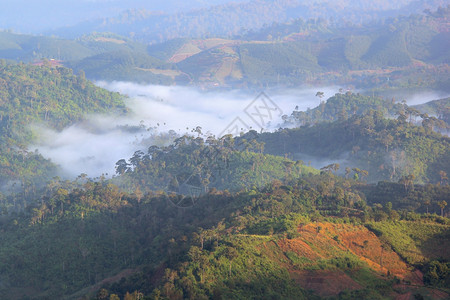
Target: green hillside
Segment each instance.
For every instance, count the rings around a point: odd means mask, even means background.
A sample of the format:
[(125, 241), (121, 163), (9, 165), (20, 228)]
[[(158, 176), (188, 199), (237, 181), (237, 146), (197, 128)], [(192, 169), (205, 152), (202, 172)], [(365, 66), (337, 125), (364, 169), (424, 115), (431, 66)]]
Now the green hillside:
[[(327, 27), (323, 20), (312, 20), (308, 21), (298, 20), (288, 25), (276, 24), (261, 30), (260, 34), (255, 33), (242, 37), (242, 42), (231, 49), (239, 56), (235, 65), (242, 74), (241, 82), (251, 85), (270, 85), (293, 86), (306, 83), (317, 84), (352, 84), (359, 88), (372, 89), (387, 89), (421, 87), (439, 88), (445, 90), (449, 79), (448, 54), (445, 50), (448, 43), (447, 34), (444, 28), (448, 20), (448, 9), (442, 9), (437, 13), (421, 16), (415, 15), (388, 20), (383, 24), (355, 27), (356, 26)], [(215, 55), (209, 51), (196, 54), (178, 64), (179, 68), (201, 83), (214, 77), (218, 65), (231, 57), (227, 55)], [(232, 84), (234, 78), (230, 77), (228, 82)]]
[[(450, 299), (450, 175), (449, 98), (441, 99), (413, 107), (392, 97), (402, 91), (449, 90), (450, 82), (448, 26), (450, 7), (422, 11), (446, 2), (441, 0), (411, 1), (255, 0), (171, 14), (130, 9), (118, 17), (83, 23), (67, 30), (87, 33), (75, 39), (16, 34), (9, 31), (0, 31), (0, 299), (38, 300), (51, 299), (87, 300), (272, 299), (339, 300), (354, 299)], [(306, 85), (347, 87), (327, 100), (319, 87), (316, 94), (318, 106), (302, 112), (296, 107), (273, 132), (256, 131), (216, 137), (198, 126), (182, 137), (174, 131), (158, 132), (163, 126), (145, 128), (145, 124), (117, 126), (137, 141), (145, 130), (156, 134), (158, 143), (115, 162), (115, 175), (90, 178), (84, 173), (75, 178), (60, 178), (57, 165), (29, 147), (44, 133), (43, 126), (60, 132), (80, 122), (93, 130), (85, 120), (87, 113), (130, 118), (122, 95), (95, 86), (89, 79), (132, 81), (143, 84), (192, 85), (201, 89), (238, 87), (250, 90), (276, 86), (290, 93)], [(98, 129), (119, 147), (137, 145)], [(163, 115), (176, 107), (159, 106), (150, 113)], [(307, 13), (315, 19), (298, 19)]]
[(107, 112), (121, 114), (125, 113), (126, 109), (122, 100), (122, 96), (117, 93), (108, 92), (95, 86), (85, 78), (83, 72), (78, 76), (74, 75), (70, 69), (45, 65), (41, 67), (22, 64), (11, 64), (0, 61), (0, 140), (0, 181), (2, 185), (19, 180), (22, 186), (26, 186), (27, 194), (35, 190), (36, 184), (41, 183), (54, 176), (55, 166), (38, 154), (27, 148), (38, 132), (33, 132), (30, 126), (34, 124), (41, 124), (59, 130), (83, 119), (87, 113), (103, 113)]
[[(24, 298), (38, 299), (68, 297), (93, 299), (112, 294), (122, 299), (135, 299), (140, 295), (151, 299), (166, 298), (184, 298), (193, 299), (219, 297), (230, 299), (251, 298), (266, 294), (276, 298), (297, 299), (319, 299), (332, 296), (347, 300), (369, 295), (376, 299), (406, 294), (410, 292), (434, 298), (435, 292), (444, 297), (448, 294), (444, 282), (449, 270), (436, 273), (432, 270), (445, 268), (446, 253), (431, 246), (448, 247), (449, 219), (433, 216), (418, 216), (413, 222), (409, 213), (403, 217), (389, 206), (366, 205), (363, 194), (358, 191), (362, 184), (340, 178), (326, 172), (316, 176), (307, 175), (292, 181), (275, 181), (263, 187), (235, 193), (213, 190), (197, 198), (193, 206), (183, 207), (174, 204), (175, 196), (161, 192), (142, 193), (138, 188), (130, 195), (107, 181), (94, 182), (86, 178), (71, 182), (54, 182), (48, 185), (46, 197), (32, 205), (25, 215), (2, 217), (0, 237), (4, 242), (0, 248), (1, 294), (3, 298)], [(411, 257), (410, 249), (422, 249), (421, 260), (404, 262), (401, 257)], [(423, 272), (428, 286), (424, 286), (417, 272)], [(408, 244), (399, 244), (399, 240), (407, 240)]]
[(387, 19), (383, 22), (358, 26), (347, 23), (331, 24), (323, 19), (296, 19), (289, 23), (278, 23), (228, 39), (219, 38), (208, 34), (196, 39), (181, 37), (159, 43), (142, 40), (138, 42), (130, 38), (112, 33), (90, 33), (74, 40), (69, 40), (51, 37), (14, 34), (9, 32), (0, 32), (0, 58), (31, 62), (47, 59), (55, 59), (61, 64), (79, 71), (83, 70), (88, 78), (99, 80), (120, 80), (170, 85), (190, 83), (204, 85), (215, 83), (226, 86), (295, 86), (306, 84), (325, 85), (329, 84), (350, 85), (363, 89), (380, 90), (404, 88), (430, 88), (447, 90), (449, 78), (448, 32), (444, 30), (449, 18), (449, 8), (441, 8), (428, 14)]
[[(74, 181), (54, 178), (43, 187), (28, 193), (25, 203), (20, 193), (2, 196), (0, 224), (0, 297), (7, 299), (140, 299), (258, 298), (262, 295), (287, 299), (358, 299), (368, 295), (375, 300), (412, 294), (435, 299), (448, 297), (448, 235), (450, 231), (445, 197), (449, 192), (446, 160), (449, 140), (426, 127), (415, 126), (403, 120), (384, 119), (381, 113), (363, 112), (381, 99), (347, 94), (337, 96), (329, 102), (344, 106), (347, 100), (360, 101), (361, 112), (344, 120), (259, 135), (253, 131), (237, 138), (226, 136), (220, 139), (202, 136), (201, 128), (194, 129), (198, 137), (181, 136), (171, 145), (164, 147), (151, 146), (147, 152), (138, 151), (130, 158), (116, 162), (116, 176), (109, 180), (103, 177), (93, 180), (82, 174)], [(426, 175), (434, 168), (444, 170), (436, 184), (419, 185), (414, 183), (427, 177), (404, 176), (397, 182), (381, 182), (375, 186), (364, 182), (371, 174), (363, 170), (365, 160), (376, 166), (380, 154), (386, 155), (386, 148), (413, 151), (414, 163), (423, 167)], [(336, 153), (356, 145), (353, 162), (358, 166), (339, 177), (339, 164), (331, 164), (317, 171), (301, 162), (287, 159), (280, 149), (292, 149), (299, 145), (317, 154)], [(61, 74), (65, 69), (14, 65), (4, 66), (10, 72), (23, 70)], [(118, 94), (107, 94), (115, 107), (123, 109)], [(48, 122), (57, 126), (64, 124), (62, 119), (49, 118)], [(380, 139), (390, 134), (394, 137), (389, 144)], [(111, 109), (107, 101), (101, 107), (89, 109)], [(376, 176), (392, 176), (390, 169)], [(261, 154), (278, 151), (280, 156)], [(73, 80), (81, 78), (66, 73)], [(86, 82), (85, 91), (91, 84)]]
[[(330, 161), (343, 161), (341, 170), (348, 167), (347, 177), (354, 167), (368, 171), (367, 180), (374, 182), (381, 180), (392, 180), (397, 181), (404, 176), (412, 175), (416, 181), (424, 183), (429, 182), (438, 182), (440, 178), (439, 172), (443, 171), (448, 174), (450, 170), (449, 157), (450, 146), (448, 137), (432, 131), (436, 127), (447, 127), (441, 120), (423, 115), (420, 127), (411, 122), (419, 112), (399, 110), (397, 120), (383, 118), (382, 111), (371, 110), (361, 115), (347, 116), (346, 111), (341, 108), (334, 111), (334, 117), (339, 119), (331, 123), (319, 123), (313, 126), (306, 125), (299, 128), (278, 130), (275, 134), (265, 133), (254, 138), (261, 142), (265, 143), (265, 153), (280, 155), (287, 155), (296, 159), (301, 159), (303, 155), (310, 155), (314, 159), (320, 159)], [(307, 113), (293, 112), (294, 116), (298, 115), (298, 119), (304, 122), (314, 122), (314, 118)], [(316, 109), (314, 115), (317, 122), (322, 116), (322, 109)], [(336, 96), (330, 100), (334, 102), (345, 97), (350, 100), (353, 96)], [(324, 113), (328, 111), (323, 109), (325, 119), (329, 117)], [(280, 141), (283, 143), (283, 147), (279, 147)], [(354, 105), (350, 101), (348, 105)], [(322, 108), (327, 106), (322, 104)]]
[(440, 119), (444, 121), (448, 124), (450, 124), (450, 98), (446, 98), (446, 99), (435, 100), (421, 105), (417, 105), (413, 107), (417, 109), (419, 109), (418, 110), (431, 116), (435, 116)]
[(246, 188), (254, 188), (263, 186), (276, 179), (281, 180), (298, 178), (306, 174), (318, 174), (317, 170), (284, 158), (249, 151), (261, 151), (265, 146), (254, 141), (241, 140), (236, 145), (233, 137), (227, 136), (219, 140), (208, 138), (206, 146), (202, 139), (183, 136), (175, 141), (175, 144), (167, 147), (160, 148), (153, 146), (145, 153), (141, 151), (136, 152), (134, 156), (127, 161), (123, 159), (117, 162), (116, 167), (117, 174), (121, 175), (117, 180), (117, 184), (126, 190), (132, 191), (138, 188), (145, 193), (154, 190), (160, 190), (180, 196), (190, 196), (190, 193), (183, 190), (185, 185), (198, 189), (203, 193), (211, 189), (235, 191)]

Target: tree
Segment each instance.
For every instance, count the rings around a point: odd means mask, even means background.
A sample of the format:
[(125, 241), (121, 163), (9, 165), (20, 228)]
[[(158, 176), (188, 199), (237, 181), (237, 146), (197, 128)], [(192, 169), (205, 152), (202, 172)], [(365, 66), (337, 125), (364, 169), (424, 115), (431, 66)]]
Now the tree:
[(103, 288), (99, 290), (96, 296), (96, 299), (99, 300), (104, 300), (108, 299), (109, 293), (106, 289)]
[(348, 179), (348, 177), (351, 172), (351, 168), (347, 167), (345, 169), (345, 178)]
[(408, 188), (410, 187), (413, 188), (414, 186), (413, 184), (415, 177), (413, 174), (411, 174), (407, 176), (402, 176), (398, 182), (401, 184), (403, 184), (405, 189), (405, 192), (408, 192)]
[(321, 168), (320, 170), (323, 171), (330, 173), (333, 171), (336, 172), (339, 170), (340, 166), (338, 163), (333, 163)]
[(430, 203), (431, 205), (431, 200), (430, 199), (426, 199), (424, 202), (424, 204), (426, 207), (426, 213), (429, 214), (429, 210), (428, 210)]
[(126, 172), (128, 172), (130, 168), (129, 169), (130, 164), (127, 163), (125, 159), (120, 159), (116, 164), (115, 169), (117, 174), (122, 175)]
[(446, 172), (442, 170), (439, 172), (440, 178), (440, 184), (443, 185), (448, 181), (448, 177)]
[(448, 204), (445, 200), (441, 200), (443, 201), (438, 202), (438, 205), (441, 209), (441, 215), (443, 218), (444, 214), (444, 209), (447, 205)]
[(318, 97), (319, 97), (320, 102), (322, 103), (322, 99), (324, 96), (324, 92), (318, 91), (315, 96)]
[(231, 271), (232, 261), (236, 258), (238, 257), (238, 253), (236, 249), (232, 247), (226, 247), (225, 252), (226, 253), (224, 253), (226, 257), (229, 261), (229, 276), (231, 279)]

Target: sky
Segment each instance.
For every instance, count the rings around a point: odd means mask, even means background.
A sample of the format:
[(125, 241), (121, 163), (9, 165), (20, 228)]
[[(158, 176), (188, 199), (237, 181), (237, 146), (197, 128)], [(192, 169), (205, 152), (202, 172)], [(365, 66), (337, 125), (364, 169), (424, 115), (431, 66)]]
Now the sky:
[(0, 29), (11, 29), (15, 32), (22, 33), (26, 33), (39, 34), (62, 27), (72, 26), (84, 21), (107, 18), (117, 16), (122, 12), (128, 9), (146, 9), (152, 11), (159, 11), (168, 13), (172, 13), (181, 11), (185, 12), (194, 9), (202, 8), (217, 4), (221, 4), (231, 2), (245, 2), (242, 0), (212, 0), (208, 1), (200, 0), (185, 1), (179, 0), (167, 0), (163, 1), (147, 0), (0, 0)]

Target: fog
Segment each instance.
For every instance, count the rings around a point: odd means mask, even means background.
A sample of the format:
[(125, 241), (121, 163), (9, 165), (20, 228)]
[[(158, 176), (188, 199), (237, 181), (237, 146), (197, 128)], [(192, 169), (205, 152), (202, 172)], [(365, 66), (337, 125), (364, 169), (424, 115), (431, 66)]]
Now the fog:
[(122, 158), (129, 159), (136, 150), (146, 150), (151, 144), (162, 145), (168, 142), (167, 132), (173, 129), (179, 136), (186, 133), (193, 134), (192, 129), (200, 125), (204, 135), (221, 135), (229, 133), (237, 133), (227, 129), (233, 127), (233, 121), (239, 120), (237, 130), (243, 132), (253, 128), (259, 132), (277, 129), (282, 122), (281, 116), (292, 112), (297, 105), (300, 111), (319, 105), (319, 99), (315, 95), (320, 89), (327, 98), (333, 95), (340, 89), (336, 87), (309, 88), (285, 90), (271, 90), (265, 91), (267, 106), (277, 106), (277, 111), (259, 112), (264, 119), (253, 115), (252, 109), (261, 107), (259, 96), (262, 91), (203, 91), (197, 88), (188, 87), (144, 85), (122, 82), (96, 82), (101, 87), (127, 95), (126, 104), (131, 112), (126, 116), (116, 117), (100, 115), (88, 115), (85, 121), (66, 128), (59, 132), (34, 124), (34, 131), (38, 133), (38, 142), (28, 148), (37, 149), (45, 157), (60, 165), (63, 171), (63, 176), (75, 177), (85, 172), (89, 177), (97, 177), (103, 174), (110, 176), (115, 173), (115, 163)]
[[(47, 158), (60, 165), (65, 175), (71, 177), (85, 173), (90, 177), (97, 177), (103, 174), (110, 176), (115, 173), (115, 164), (120, 158), (129, 159), (137, 149), (145, 151), (151, 145), (167, 145), (176, 135), (197, 134), (191, 131), (199, 125), (204, 136), (211, 135), (218, 137), (227, 133), (236, 134), (253, 129), (259, 132), (277, 130), (282, 123), (281, 116), (285, 114), (289, 115), (297, 106), (300, 111), (316, 107), (319, 103), (319, 98), (315, 96), (318, 90), (324, 92), (324, 100), (339, 92), (339, 87), (307, 87), (296, 89), (268, 89), (261, 95), (261, 91), (237, 90), (215, 91), (204, 91), (199, 88), (175, 86), (142, 85), (125, 82), (97, 82), (98, 86), (127, 95), (126, 104), (130, 111), (129, 115), (117, 117), (102, 115), (94, 115), (86, 116), (86, 120), (58, 132), (35, 124), (34, 128), (39, 137), (38, 142), (29, 149), (36, 149)], [(413, 95), (396, 99), (405, 99), (410, 104), (422, 103), (435, 99), (440, 95), (431, 93)], [(321, 167), (329, 162), (326, 158), (308, 157), (306, 161), (314, 161), (314, 167)], [(171, 137), (167, 134), (171, 130)]]
[(399, 90), (379, 92), (380, 96), (388, 98), (393, 98), (397, 100), (395, 101), (400, 101), (405, 100), (408, 105), (411, 106), (423, 104), (429, 102), (433, 100), (443, 99), (449, 97), (450, 95), (448, 92), (442, 91), (429, 90), (405, 89), (399, 89)]

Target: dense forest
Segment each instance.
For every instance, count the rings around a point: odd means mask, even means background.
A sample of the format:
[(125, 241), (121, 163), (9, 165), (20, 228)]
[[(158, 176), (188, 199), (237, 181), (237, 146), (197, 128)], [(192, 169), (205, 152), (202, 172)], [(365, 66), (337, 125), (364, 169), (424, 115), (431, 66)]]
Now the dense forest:
[[(113, 18), (91, 19), (77, 25), (51, 31), (65, 37), (19, 34), (9, 30), (0, 31), (0, 298), (25, 300), (68, 299), (99, 300), (194, 299), (450, 299), (450, 178), (449, 23), (450, 6), (442, 0), (416, 1), (349, 1), (263, 0), (230, 2), (222, 0), (192, 3), (199, 9), (165, 12), (172, 0), (158, 6), (165, 11), (130, 9)], [(170, 93), (158, 86), (158, 96), (151, 96), (152, 106), (137, 104), (128, 96), (102, 89), (90, 80), (102, 80), (101, 87), (116, 80), (133, 82), (131, 93), (142, 99), (148, 85), (187, 85), (206, 91), (202, 96), (238, 88), (246, 92), (273, 88), (286, 89), (296, 99), (301, 88), (308, 86), (318, 106), (301, 111), (302, 103), (296, 103), (273, 130), (264, 129), (217, 136), (201, 126), (164, 132), (165, 124), (147, 125), (134, 110), (141, 110), (153, 116), (177, 109), (177, 101), (168, 101)], [(134, 148), (109, 166), (116, 173), (92, 177), (88, 172), (72, 175), (35, 149), (50, 130), (58, 134), (70, 128), (83, 128), (101, 142), (109, 133), (97, 121), (124, 134), (110, 136), (111, 147), (100, 154), (106, 157), (120, 145)], [(433, 96), (433, 101), (414, 105), (399, 96), (404, 91), (444, 91), (443, 96)], [(336, 95), (325, 97), (329, 85), (336, 85)], [(182, 101), (190, 102), (190, 89), (184, 87)], [(80, 144), (82, 138), (69, 131), (67, 135)], [(104, 168), (87, 157), (93, 168)], [(102, 7), (103, 3), (96, 1), (92, 6)], [(134, 139), (128, 146), (126, 135)]]
[[(404, 176), (396, 182), (381, 182), (375, 185), (365, 183), (369, 173), (356, 167), (343, 176), (338, 176), (339, 164), (332, 164), (317, 171), (301, 162), (263, 153), (275, 148), (271, 140), (277, 140), (282, 132), (260, 134), (251, 132), (239, 137), (225, 136), (218, 140), (210, 136), (204, 138), (199, 127), (195, 136), (183, 136), (167, 147), (150, 147), (147, 152), (138, 151), (130, 158), (117, 161), (115, 178), (91, 179), (82, 174), (74, 181), (53, 178), (19, 214), (11, 201), (21, 202), (12, 195), (3, 198), (1, 269), (4, 297), (42, 299), (66, 296), (70, 298), (127, 299), (159, 299), (239, 298), (262, 294), (277, 298), (311, 299), (336, 295), (340, 299), (355, 299), (366, 293), (377, 299), (403, 293), (399, 286), (422, 296), (446, 292), (442, 289), (448, 284), (448, 266), (446, 252), (449, 230), (448, 218), (443, 217), (447, 204), (445, 200), (450, 193), (448, 179), (443, 171), (436, 184), (418, 185), (416, 177)], [(370, 110), (344, 120), (293, 129), (290, 141), (301, 141), (302, 131), (320, 130), (322, 126), (332, 126), (322, 131), (342, 140), (338, 127), (360, 122), (355, 128), (356, 141), (389, 129), (401, 131), (388, 147), (402, 147), (406, 139), (402, 130), (426, 139), (448, 151), (448, 139), (426, 128), (411, 124), (404, 120), (389, 120)], [(337, 277), (336, 287), (324, 289), (306, 279), (312, 277), (323, 281), (328, 276)], [(415, 268), (424, 274), (423, 284), (411, 271)], [(380, 151), (386, 152), (386, 145), (381, 144)], [(334, 97), (357, 97), (348, 94)], [(433, 165), (428, 159), (423, 165)], [(368, 99), (361, 95), (361, 103)]]
[(347, 1), (332, 1), (326, 0), (314, 2), (303, 0), (269, 0), (251, 1), (235, 1), (216, 5), (212, 3), (207, 7), (180, 12), (164, 12), (145, 8), (125, 10), (117, 16), (88, 21), (72, 26), (50, 31), (50, 34), (72, 38), (91, 32), (110, 32), (131, 37), (137, 40), (155, 43), (162, 42), (173, 38), (186, 37), (193, 38), (222, 37), (229, 38), (235, 35), (240, 35), (269, 26), (274, 23), (287, 23), (299, 18), (307, 18), (312, 16), (316, 19), (327, 20), (332, 26), (340, 26), (351, 23), (356, 25), (379, 22), (400, 15), (407, 15), (420, 13), (433, 7), (445, 6), (449, 3), (441, 0), (429, 0), (420, 2), (409, 0), (398, 1), (394, 3), (384, 0), (375, 0), (368, 3), (363, 0)]
[(405, 177), (411, 176), (418, 182), (424, 183), (441, 181), (441, 172), (448, 173), (450, 165), (449, 140), (448, 136), (435, 132), (439, 131), (448, 132), (449, 124), (442, 119), (437, 118), (408, 105), (377, 97), (370, 97), (348, 92), (344, 94), (337, 94), (313, 109), (305, 112), (299, 111), (292, 112), (291, 116), (285, 116), (286, 125), (296, 127), (291, 129), (281, 129), (275, 133), (268, 133), (253, 137), (258, 141), (265, 144), (265, 151), (270, 154), (283, 155), (297, 159), (314, 159), (325, 158), (331, 161), (342, 162), (341, 174), (345, 172), (345, 176), (352, 176), (355, 172), (354, 168), (362, 169), (369, 173), (364, 178), (372, 182), (381, 180), (397, 181)]
[[(58, 167), (37, 152), (28, 152), (27, 145), (41, 133), (29, 124), (44, 124), (57, 130), (83, 120), (87, 112), (127, 114), (123, 96), (95, 87), (81, 71), (76, 77), (71, 70), (46, 61), (40, 66), (2, 62), (1, 148), (3, 188), (0, 197), (1, 212), (0, 221), (0, 296), (6, 299), (201, 299), (206, 298), (240, 299), (263, 295), (274, 298), (299, 299), (320, 299), (326, 297), (354, 300), (368, 294), (373, 299), (389, 298), (409, 293), (422, 297), (447, 297), (449, 280), (448, 246), (450, 225), (447, 217), (449, 188), (449, 138), (436, 131), (448, 130), (446, 119), (446, 99), (415, 107), (376, 96), (367, 96), (343, 91), (324, 101), (317, 91), (319, 106), (307, 111), (295, 110), (284, 118), (283, 128), (271, 133), (248, 132), (236, 137), (228, 135), (218, 138), (203, 132), (201, 127), (194, 128), (191, 135), (170, 137), (174, 142), (165, 146), (153, 146), (116, 162), (116, 176), (93, 178), (81, 173), (76, 179), (58, 178)], [(331, 162), (318, 170), (301, 155), (318, 156)]]
[(108, 112), (118, 114), (124, 114), (127, 110), (123, 102), (123, 96), (97, 87), (91, 82), (86, 79), (83, 71), (77, 76), (73, 74), (72, 70), (61, 67), (51, 67), (48, 61), (42, 66), (8, 63), (3, 60), (0, 64), (0, 180), (1, 192), (23, 190), (22, 196), (25, 200), (35, 193), (37, 188), (57, 174), (56, 166), (36, 152), (28, 147), (40, 133), (39, 126), (46, 126), (58, 130), (82, 120), (89, 113), (97, 113)]
[[(325, 276), (323, 272), (330, 272), (327, 276), (339, 276), (346, 283), (338, 289), (340, 299), (354, 298), (367, 292), (377, 299), (400, 292), (393, 283), (427, 296), (434, 287), (446, 287), (448, 277), (447, 254), (449, 226), (447, 218), (437, 217), (445, 207), (441, 197), (449, 194), (448, 185), (428, 185), (427, 201), (420, 196), (420, 186), (411, 185), (406, 193), (402, 184), (370, 186), (355, 180), (336, 176), (327, 171), (294, 179), (276, 180), (259, 188), (253, 187), (234, 192), (212, 189), (200, 196), (191, 198), (191, 205), (180, 205), (178, 193), (159, 191), (144, 193), (138, 188), (131, 194), (120, 190), (116, 185), (106, 180), (97, 181), (81, 178), (74, 182), (53, 181), (46, 188), (46, 194), (24, 214), (4, 215), (2, 219), (2, 268), (3, 298), (53, 298), (65, 295), (76, 298), (86, 295), (100, 299), (102, 294), (115, 295), (121, 299), (139, 299), (137, 294), (150, 299), (167, 298), (171, 299), (212, 297), (238, 298), (261, 294), (277, 297), (310, 299), (338, 294), (333, 291), (306, 290), (303, 276)], [(427, 287), (417, 284), (411, 270), (412, 266), (422, 270)], [(397, 195), (391, 202), (373, 203), (381, 193), (385, 196), (393, 193)], [(409, 200), (410, 206), (398, 205)], [(415, 226), (414, 236), (410, 232), (411, 226)], [(423, 213), (414, 212), (418, 206)]]

